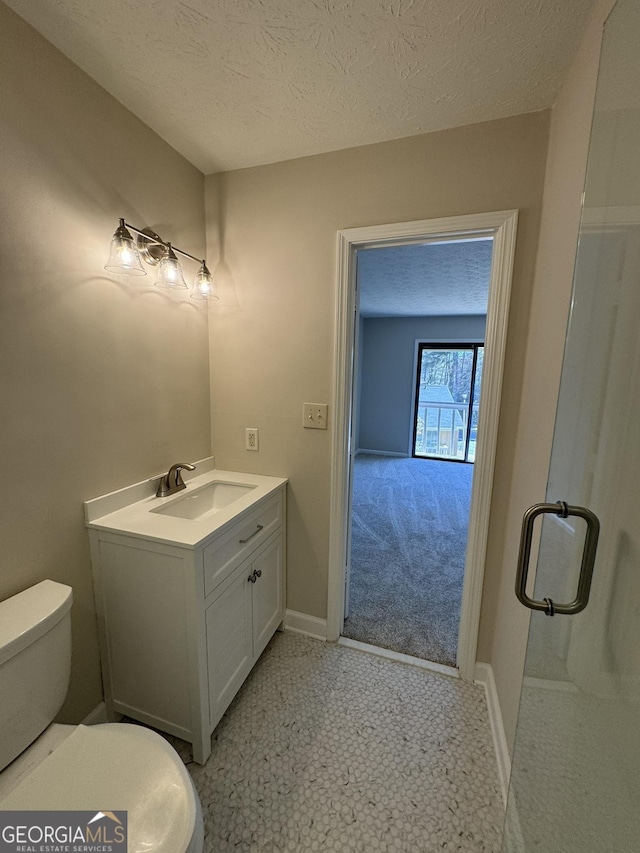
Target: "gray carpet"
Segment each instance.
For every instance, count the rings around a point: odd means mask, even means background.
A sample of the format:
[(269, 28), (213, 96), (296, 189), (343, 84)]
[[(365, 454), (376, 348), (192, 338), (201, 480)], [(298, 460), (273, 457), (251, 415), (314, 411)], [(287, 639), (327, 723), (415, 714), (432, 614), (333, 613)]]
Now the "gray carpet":
[(442, 664), (455, 666), (473, 465), (435, 460), (389, 457), (361, 454), (356, 459), (354, 477), (350, 612), (343, 631), (344, 636)]

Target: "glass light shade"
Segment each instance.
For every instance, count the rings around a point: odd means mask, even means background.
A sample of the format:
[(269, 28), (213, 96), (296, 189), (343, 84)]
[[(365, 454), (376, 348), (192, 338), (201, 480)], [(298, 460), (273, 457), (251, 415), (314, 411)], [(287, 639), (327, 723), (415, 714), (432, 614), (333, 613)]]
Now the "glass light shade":
[(120, 224), (112, 238), (109, 258), (104, 268), (108, 271), (122, 274), (139, 276), (146, 274), (141, 262), (136, 244), (124, 223), (124, 219), (120, 219)]
[(158, 267), (158, 273), (155, 286), (167, 289), (189, 289), (184, 280), (181, 267), (170, 243), (168, 243), (165, 248), (164, 254)]
[(211, 274), (206, 265), (204, 260), (201, 266), (195, 277), (192, 291), (190, 297), (197, 300), (218, 300), (219, 298), (216, 291), (216, 287)]

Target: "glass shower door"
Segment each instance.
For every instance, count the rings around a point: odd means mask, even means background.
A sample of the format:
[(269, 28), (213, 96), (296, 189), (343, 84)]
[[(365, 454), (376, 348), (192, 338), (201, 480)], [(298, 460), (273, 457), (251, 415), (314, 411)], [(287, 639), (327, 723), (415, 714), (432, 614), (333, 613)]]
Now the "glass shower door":
[(572, 603), (584, 574), (585, 518), (564, 511), (563, 505), (535, 521), (534, 531), (540, 529), (535, 577), (527, 586), (527, 597), (542, 602), (543, 610), (533, 610), (512, 768), (503, 852), (515, 853), (636, 853), (640, 848), (640, 95), (640, 4), (635, 0), (620, 0), (607, 23), (600, 68), (569, 329), (566, 344), (546, 501), (587, 508), (601, 523), (588, 605), (578, 613), (564, 616), (561, 605)]

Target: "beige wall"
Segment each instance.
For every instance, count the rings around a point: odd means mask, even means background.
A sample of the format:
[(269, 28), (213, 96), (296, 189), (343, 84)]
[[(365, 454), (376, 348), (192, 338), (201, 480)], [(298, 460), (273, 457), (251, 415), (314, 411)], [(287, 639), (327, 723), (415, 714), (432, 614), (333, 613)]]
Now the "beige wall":
[[(101, 269), (118, 215), (151, 226), (191, 252), (202, 254), (204, 241), (203, 176), (0, 2), (1, 91), (0, 274), (0, 371), (3, 406), (0, 433), (5, 484), (0, 521), (3, 545), (0, 599), (48, 576), (73, 585), (75, 594), (73, 683), (62, 718), (77, 721), (99, 701), (101, 694), (88, 548), (82, 517), (82, 500), (159, 472), (178, 458), (195, 459), (209, 453), (209, 363), (213, 444), (219, 466), (290, 476), (289, 608), (321, 617), (326, 615), (329, 502), (330, 434), (302, 429), (302, 402), (332, 402), (336, 230), (344, 228), (519, 207), (520, 220), (478, 659), (492, 661), (509, 738), (513, 737), (528, 615), (512, 599), (513, 568), (521, 512), (544, 493), (588, 139), (601, 22), (612, 0), (603, 0), (554, 110), (546, 175), (549, 114), (538, 113), (206, 178), (208, 246), (212, 262), (225, 250), (217, 271), (223, 302), (211, 310), (208, 356), (206, 311), (187, 298), (166, 296), (141, 282), (111, 277)], [(244, 427), (260, 428), (260, 452), (244, 451)]]
[(0, 169), (0, 322), (1, 456), (2, 462), (0, 599), (49, 576), (74, 587), (72, 684), (62, 719), (78, 721), (102, 699), (88, 544), (83, 522), (82, 501), (157, 473), (175, 461), (201, 458), (210, 452), (207, 312), (187, 297), (166, 296), (151, 286), (152, 278), (134, 280), (111, 276), (103, 270), (110, 238), (120, 215), (150, 226), (189, 251), (202, 254), (204, 243), (203, 176), (0, 2)]
[[(219, 274), (223, 304), (210, 315), (211, 384), (213, 448), (219, 466), (290, 477), (288, 608), (323, 618), (326, 614), (329, 513), (330, 433), (302, 428), (302, 402), (332, 402), (334, 313), (336, 274), (336, 231), (345, 228), (517, 208), (520, 214), (490, 537), (491, 545), (486, 582), (489, 602), (482, 616), (480, 659), (490, 659), (494, 611), (490, 604), (499, 589), (501, 544), (514, 455), (548, 137), (549, 113), (536, 113), (385, 143), (207, 177), (207, 213), (209, 252), (212, 260), (222, 245), (225, 259)], [(260, 428), (260, 452), (244, 451), (244, 427)]]
[(524, 369), (509, 501), (505, 508), (505, 540), (494, 537), (491, 544), (491, 561), (501, 568), (497, 584), (484, 599), (483, 616), (495, 625), (491, 657), (508, 743), (513, 745), (530, 613), (516, 602), (513, 594), (514, 570), (518, 551), (521, 517), (527, 506), (544, 499), (551, 447), (579, 224), (581, 195), (583, 190), (603, 21), (612, 5), (612, 0), (603, 0), (599, 5), (553, 109), (538, 252)]

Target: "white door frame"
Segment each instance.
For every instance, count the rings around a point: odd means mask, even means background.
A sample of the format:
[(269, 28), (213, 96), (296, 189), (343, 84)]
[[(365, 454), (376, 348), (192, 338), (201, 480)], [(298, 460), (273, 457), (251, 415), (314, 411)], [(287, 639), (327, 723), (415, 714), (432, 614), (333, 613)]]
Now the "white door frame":
[(333, 393), (330, 526), (327, 627), (327, 640), (336, 641), (342, 632), (344, 608), (344, 579), (346, 552), (350, 447), (354, 359), (354, 324), (357, 314), (355, 299), (355, 258), (357, 249), (417, 243), (426, 240), (489, 236), (494, 238), (487, 315), (482, 390), (478, 424), (478, 440), (472, 492), (458, 645), (457, 664), (461, 677), (467, 680), (474, 678), (489, 517), (495, 458), (518, 211), (508, 210), (444, 218), (347, 229), (338, 232), (336, 303), (334, 334), (334, 378)]

